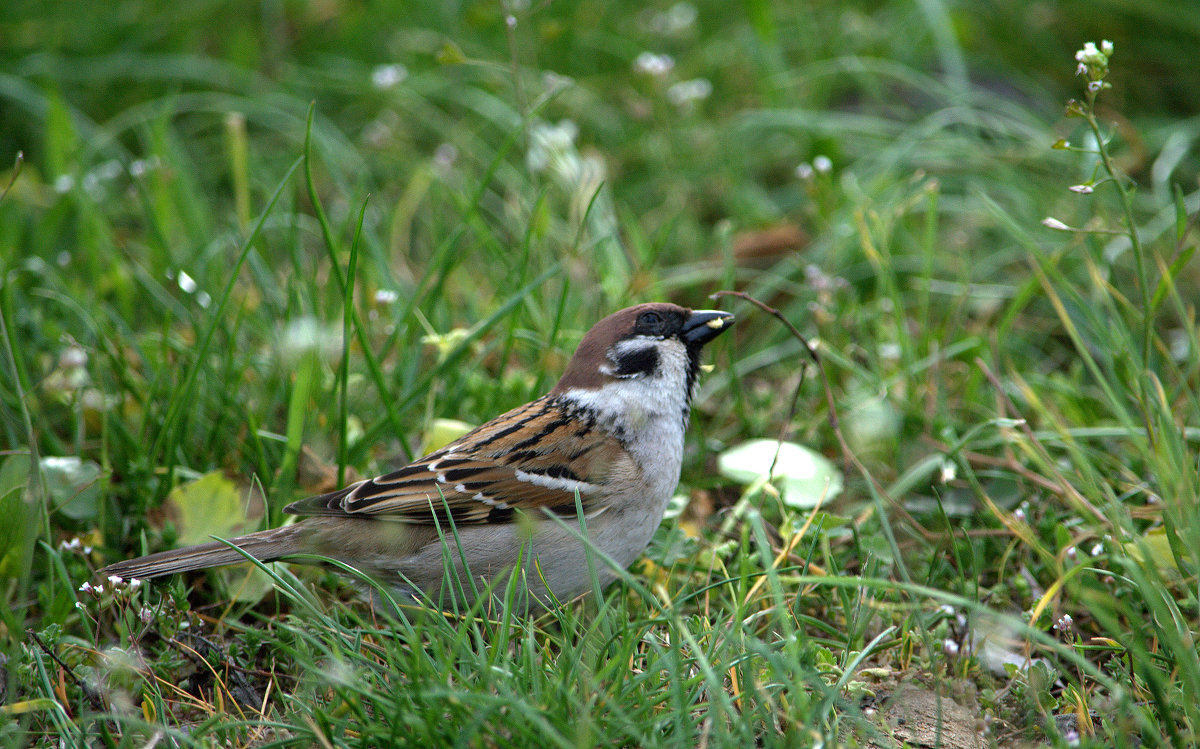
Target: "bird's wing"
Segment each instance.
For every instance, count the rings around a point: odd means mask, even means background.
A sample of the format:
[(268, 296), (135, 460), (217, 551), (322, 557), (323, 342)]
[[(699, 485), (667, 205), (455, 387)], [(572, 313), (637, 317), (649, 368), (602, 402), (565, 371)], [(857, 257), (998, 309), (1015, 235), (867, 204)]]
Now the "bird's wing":
[(427, 524), (452, 519), (455, 524), (510, 522), (516, 510), (575, 516), (577, 491), (585, 513), (592, 514), (602, 509), (614, 482), (635, 481), (641, 470), (617, 438), (597, 426), (587, 414), (568, 410), (547, 396), (495, 418), (448, 446), (391, 473), (356, 483), (339, 491), (298, 501), (284, 509), (296, 515), (368, 516), (395, 521)]

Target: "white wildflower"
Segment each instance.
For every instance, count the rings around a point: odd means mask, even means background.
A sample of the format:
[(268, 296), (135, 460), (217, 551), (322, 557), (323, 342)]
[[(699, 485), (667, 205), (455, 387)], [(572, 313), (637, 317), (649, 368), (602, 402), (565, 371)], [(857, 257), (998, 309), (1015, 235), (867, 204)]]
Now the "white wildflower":
[(949, 460), (943, 460), (940, 469), (940, 475), (939, 473), (940, 482), (944, 484), (954, 481), (957, 477), (957, 464)]
[(634, 63), (633, 67), (636, 72), (656, 77), (666, 76), (674, 67), (675, 63), (674, 58), (667, 54), (660, 54), (646, 51), (639, 54)]
[(647, 29), (654, 33), (673, 36), (682, 34), (694, 25), (699, 13), (693, 4), (686, 2), (677, 2), (664, 12), (651, 12), (644, 16), (644, 24)]
[(389, 89), (403, 82), (408, 76), (407, 68), (401, 64), (397, 63), (377, 66), (372, 70), (371, 77), (371, 81), (373, 86), (378, 89), (383, 90)]
[(1101, 50), (1097, 48), (1094, 42), (1086, 42), (1083, 48), (1075, 53), (1075, 59), (1079, 62), (1088, 65), (1107, 64), (1107, 57)]
[(435, 150), (433, 158), (434, 167), (442, 171), (446, 171), (452, 168), (456, 161), (459, 155), (459, 151), (455, 145), (451, 143), (441, 143)]
[(552, 165), (567, 160), (579, 160), (574, 144), (579, 129), (572, 120), (567, 119), (555, 124), (537, 123), (530, 129), (530, 146), (526, 157), (527, 165), (532, 172), (542, 172)]
[(703, 78), (698, 78), (677, 83), (669, 87), (666, 93), (667, 99), (676, 106), (682, 107), (707, 98), (711, 95), (713, 88), (711, 82)]
[(181, 291), (188, 294), (194, 293), (197, 289), (197, 283), (186, 271), (180, 270), (178, 274), (177, 283)]

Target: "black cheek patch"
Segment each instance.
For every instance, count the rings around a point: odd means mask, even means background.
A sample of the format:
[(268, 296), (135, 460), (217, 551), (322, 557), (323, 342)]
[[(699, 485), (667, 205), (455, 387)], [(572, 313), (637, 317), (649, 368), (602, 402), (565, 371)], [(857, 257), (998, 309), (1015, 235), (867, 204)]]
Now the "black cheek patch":
[(657, 350), (652, 347), (644, 347), (620, 354), (615, 358), (616, 370), (615, 375), (619, 377), (628, 377), (643, 374), (651, 373), (656, 370), (659, 362), (659, 356)]

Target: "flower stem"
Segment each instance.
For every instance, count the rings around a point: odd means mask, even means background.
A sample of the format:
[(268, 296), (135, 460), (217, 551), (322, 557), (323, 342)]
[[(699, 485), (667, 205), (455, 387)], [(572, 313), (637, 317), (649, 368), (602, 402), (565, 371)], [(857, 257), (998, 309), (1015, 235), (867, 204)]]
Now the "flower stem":
[(1118, 193), (1125, 217), (1126, 233), (1130, 240), (1135, 262), (1138, 285), (1142, 303), (1143, 326), (1142, 359), (1142, 367), (1148, 367), (1152, 348), (1152, 338), (1151, 295), (1145, 261), (1144, 252), (1136, 226), (1131, 196), (1113, 162), (1094, 112), (1095, 92), (1088, 91), (1087, 104), (1083, 111), (1084, 117), (1098, 144), (1097, 149), (1104, 169), (1110, 177)]

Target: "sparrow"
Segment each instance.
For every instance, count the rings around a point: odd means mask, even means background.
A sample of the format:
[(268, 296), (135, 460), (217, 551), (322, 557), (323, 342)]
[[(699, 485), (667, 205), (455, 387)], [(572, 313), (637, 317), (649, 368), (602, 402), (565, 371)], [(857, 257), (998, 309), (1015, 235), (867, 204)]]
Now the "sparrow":
[(735, 317), (724, 311), (693, 310), (665, 302), (628, 307), (602, 319), (585, 334), (560, 380), (547, 394), (501, 415), (451, 443), (395, 471), (287, 505), (283, 512), (303, 518), (289, 525), (116, 563), (100, 570), (99, 575), (143, 579), (246, 561), (246, 554), (264, 563), (299, 554), (315, 554), (341, 562), (373, 577), (402, 594), (445, 608), (448, 602), (470, 605), (480, 590), (502, 596), (508, 574), (517, 569), (530, 599), (547, 608), (593, 589), (593, 574), (604, 586), (643, 552), (660, 523), (679, 479), (691, 401), (697, 385), (702, 347), (732, 325)]

